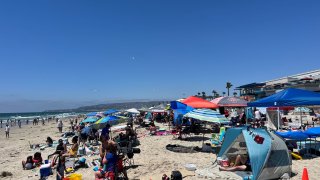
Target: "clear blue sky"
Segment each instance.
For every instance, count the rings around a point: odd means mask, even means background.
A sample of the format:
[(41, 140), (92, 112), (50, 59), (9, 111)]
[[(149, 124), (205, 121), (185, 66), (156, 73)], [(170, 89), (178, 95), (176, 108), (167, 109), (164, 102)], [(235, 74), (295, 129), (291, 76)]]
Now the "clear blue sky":
[(29, 111), (39, 111), (47, 109), (74, 107), (87, 104), (104, 103), (134, 99), (172, 99), (195, 94), (202, 91), (209, 93), (214, 89), (220, 92), (225, 91), (225, 82), (230, 81), (236, 86), (254, 82), (258, 82), (315, 69), (319, 69), (320, 55), (320, 1), (275, 0), (271, 1), (213, 1), (161, 0), (157, 1), (143, 0), (112, 1), (98, 0), (91, 1), (71, 0), (67, 1), (25, 0), (17, 1), (0, 1), (0, 112)]

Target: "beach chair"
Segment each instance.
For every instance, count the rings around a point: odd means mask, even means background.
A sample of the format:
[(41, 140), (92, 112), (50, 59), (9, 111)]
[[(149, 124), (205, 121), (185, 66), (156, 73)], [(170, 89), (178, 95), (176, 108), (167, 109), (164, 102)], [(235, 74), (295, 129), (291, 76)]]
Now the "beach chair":
[(222, 143), (224, 138), (225, 132), (225, 127), (221, 127), (220, 130), (219, 135), (218, 133), (214, 133), (212, 134), (212, 138), (210, 139), (211, 143), (211, 145), (212, 147), (221, 146)]

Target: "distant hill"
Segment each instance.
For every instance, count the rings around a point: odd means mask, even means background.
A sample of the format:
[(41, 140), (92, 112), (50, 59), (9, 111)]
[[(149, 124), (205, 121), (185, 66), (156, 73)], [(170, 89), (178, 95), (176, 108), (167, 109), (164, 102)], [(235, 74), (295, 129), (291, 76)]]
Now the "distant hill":
[(80, 107), (75, 109), (70, 109), (52, 110), (48, 110), (44, 112), (92, 112), (103, 111), (107, 109), (116, 109), (120, 110), (132, 108), (136, 108), (138, 109), (144, 107), (150, 107), (155, 106), (161, 104), (167, 104), (171, 101), (151, 101), (147, 102), (126, 102), (118, 103), (102, 104), (87, 106)]

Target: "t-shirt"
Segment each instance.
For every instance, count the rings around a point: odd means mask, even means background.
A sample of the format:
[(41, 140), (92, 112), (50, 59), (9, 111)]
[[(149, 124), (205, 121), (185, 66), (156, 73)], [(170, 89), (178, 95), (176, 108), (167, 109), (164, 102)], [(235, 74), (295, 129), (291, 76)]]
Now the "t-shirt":
[(111, 171), (113, 172), (117, 161), (117, 157), (112, 153), (108, 152), (106, 155), (107, 164), (105, 164), (103, 170), (105, 171), (109, 171), (107, 172)]
[(255, 119), (261, 119), (261, 116), (260, 111), (256, 110), (255, 113)]
[(5, 127), (5, 132), (9, 132), (10, 131), (10, 127), (8, 126)]

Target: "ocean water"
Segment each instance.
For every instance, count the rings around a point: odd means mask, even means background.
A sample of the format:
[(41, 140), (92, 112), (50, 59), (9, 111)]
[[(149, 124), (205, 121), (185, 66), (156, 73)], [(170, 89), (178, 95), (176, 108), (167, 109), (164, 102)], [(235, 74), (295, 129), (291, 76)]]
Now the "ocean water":
[(54, 116), (62, 117), (60, 116), (66, 117), (71, 115), (75, 115), (75, 113), (69, 113), (53, 112), (30, 112), (26, 113), (0, 113), (0, 119), (5, 120), (15, 117), (20, 116), (25, 118), (30, 117), (31, 120), (32, 118), (32, 116), (39, 116), (43, 117)]

